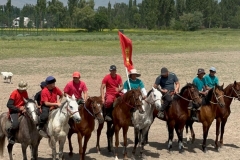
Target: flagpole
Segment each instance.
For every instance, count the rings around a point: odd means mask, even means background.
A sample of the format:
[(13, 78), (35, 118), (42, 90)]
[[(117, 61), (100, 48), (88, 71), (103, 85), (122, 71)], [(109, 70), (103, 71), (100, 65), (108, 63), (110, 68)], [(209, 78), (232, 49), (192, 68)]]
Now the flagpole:
[(129, 80), (128, 71), (127, 67), (125, 67), (126, 71), (127, 79), (129, 87), (129, 90), (131, 90), (130, 81)]

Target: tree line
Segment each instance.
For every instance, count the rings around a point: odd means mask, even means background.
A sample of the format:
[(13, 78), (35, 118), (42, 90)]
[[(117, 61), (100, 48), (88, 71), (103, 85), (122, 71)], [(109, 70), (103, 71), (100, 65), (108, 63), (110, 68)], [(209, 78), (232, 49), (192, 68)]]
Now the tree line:
[(139, 3), (135, 0), (129, 0), (128, 4), (124, 3), (116, 3), (112, 4), (109, 2), (107, 7), (101, 6), (96, 9), (95, 6), (94, 0), (68, 0), (67, 6), (58, 0), (37, 0), (37, 5), (25, 4), (22, 9), (12, 5), (11, 0), (7, 0), (6, 4), (0, 6), (0, 26), (6, 26), (11, 27), (13, 19), (20, 16), (19, 28), (24, 28), (23, 21), (23, 17), (28, 17), (32, 20), (28, 24), (28, 28), (34, 27), (41, 28), (82, 28), (88, 31), (101, 31), (104, 29), (110, 29), (119, 28), (123, 29), (130, 28), (159, 29), (191, 30), (193, 31), (202, 28), (239, 28), (240, 24), (240, 0), (221, 0), (220, 2), (217, 0), (143, 0)]

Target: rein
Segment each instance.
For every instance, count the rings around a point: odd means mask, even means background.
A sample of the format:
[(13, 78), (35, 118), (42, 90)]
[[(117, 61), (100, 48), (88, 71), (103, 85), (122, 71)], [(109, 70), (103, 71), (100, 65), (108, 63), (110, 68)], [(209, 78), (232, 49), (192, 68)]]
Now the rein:
[[(84, 103), (84, 109), (93, 117), (94, 117), (95, 120), (96, 116), (102, 112), (102, 111), (101, 109), (98, 113), (94, 113), (94, 110), (92, 114), (88, 108), (87, 110), (86, 103)], [(93, 103), (92, 101), (91, 106), (93, 109)]]
[[(69, 103), (67, 103), (66, 109), (68, 114), (69, 112), (70, 116), (71, 118), (74, 114), (80, 112), (78, 110), (74, 112), (72, 112), (69, 108)], [(60, 108), (60, 112), (64, 113), (65, 114), (67, 113), (62, 112), (62, 108)], [(64, 106), (67, 101), (66, 100), (63, 104), (63, 108)]]
[[(240, 97), (240, 93), (239, 95), (236, 90), (232, 87), (232, 90), (230, 95), (232, 95), (233, 91), (234, 91), (237, 96), (238, 99)], [(233, 97), (225, 95), (224, 96), (224, 97), (231, 98), (235, 98), (237, 97)]]
[[(214, 91), (213, 91), (215, 98), (217, 101), (217, 103), (210, 101), (209, 102), (213, 104), (220, 104), (219, 99), (223, 96), (225, 95), (222, 95), (218, 97), (216, 95), (215, 91)], [(215, 90), (215, 86), (214, 89)]]

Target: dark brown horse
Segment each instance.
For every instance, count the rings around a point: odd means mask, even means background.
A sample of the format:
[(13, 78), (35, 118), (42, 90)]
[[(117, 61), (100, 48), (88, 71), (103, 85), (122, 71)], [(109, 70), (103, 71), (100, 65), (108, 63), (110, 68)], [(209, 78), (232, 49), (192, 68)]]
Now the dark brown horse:
[[(31, 148), (32, 160), (37, 160), (38, 156), (38, 148), (40, 141), (42, 137), (40, 136), (36, 127), (37, 122), (38, 124), (37, 107), (35, 101), (30, 99), (26, 101), (24, 98), (26, 112), (25, 114), (19, 117), (19, 128), (15, 135), (15, 139), (16, 143), (20, 143), (22, 148), (23, 160), (27, 160), (27, 157), (26, 150), (29, 145)], [(2, 158), (3, 154), (3, 150), (5, 146), (5, 138), (7, 135), (7, 131), (6, 131), (11, 125), (11, 123), (7, 116), (8, 114), (9, 113), (5, 112), (0, 115), (0, 155)], [(13, 144), (8, 144), (7, 146), (10, 160), (13, 160), (12, 154)]]
[[(203, 126), (203, 141), (202, 148), (205, 153), (207, 151), (206, 146), (206, 141), (208, 134), (209, 129), (213, 121), (216, 117), (217, 110), (219, 106), (222, 107), (224, 107), (225, 106), (224, 97), (223, 85), (221, 86), (216, 85), (215, 87), (210, 90), (209, 91), (205, 99), (206, 103), (207, 104), (203, 104), (200, 108), (200, 111), (197, 113), (199, 121)], [(194, 122), (190, 119), (189, 119), (186, 125), (186, 131), (188, 135), (188, 127), (190, 127), (192, 139), (192, 143), (193, 142), (195, 138), (195, 134), (192, 126)]]
[(118, 158), (118, 154), (119, 136), (119, 132), (122, 127), (123, 132), (124, 146), (124, 152), (123, 150), (124, 159), (127, 159), (127, 149), (126, 151), (127, 143), (127, 134), (129, 126), (132, 124), (131, 118), (132, 116), (132, 112), (136, 111), (134, 110), (139, 110), (140, 113), (144, 113), (144, 111), (142, 107), (143, 104), (141, 100), (142, 95), (140, 89), (133, 89), (131, 90), (130, 90), (123, 95), (123, 97), (118, 98), (115, 104), (115, 106), (112, 113), (113, 119), (113, 125), (111, 129), (107, 131), (108, 144), (110, 144), (110, 152), (112, 149), (112, 140), (114, 132), (115, 134), (115, 160), (119, 159)]
[[(217, 151), (220, 147), (224, 146), (223, 145), (223, 137), (225, 125), (230, 114), (231, 113), (230, 108), (231, 103), (233, 99), (233, 98), (237, 98), (240, 102), (240, 82), (236, 82), (236, 81), (233, 83), (228, 85), (224, 90), (224, 95), (225, 107), (221, 108), (219, 107), (217, 108), (216, 117), (216, 138), (215, 143)], [(221, 124), (220, 146), (218, 144), (219, 130)]]
[[(72, 156), (73, 152), (72, 153), (73, 149), (71, 141), (71, 137), (73, 133), (77, 133), (78, 135), (79, 150), (80, 160), (84, 160), (85, 158), (85, 153), (87, 148), (87, 144), (90, 138), (95, 125), (95, 118), (97, 119), (99, 123), (103, 123), (104, 121), (102, 110), (103, 105), (101, 97), (89, 97), (84, 105), (80, 106), (79, 111), (82, 119), (80, 123), (75, 123), (71, 118), (69, 121), (70, 129), (68, 133), (69, 149), (70, 151), (69, 156)], [(84, 136), (84, 143), (82, 147), (82, 139)]]
[(183, 130), (185, 125), (191, 114), (189, 109), (188, 108), (190, 102), (196, 104), (194, 105), (200, 106), (202, 102), (202, 101), (199, 95), (199, 92), (194, 84), (188, 83), (181, 89), (180, 94), (176, 94), (173, 99), (172, 103), (169, 108), (165, 111), (165, 116), (167, 123), (168, 131), (169, 135), (168, 142), (168, 147), (169, 151), (171, 150), (174, 133), (174, 128), (176, 132), (177, 133), (179, 146), (179, 151), (182, 152), (183, 150)]

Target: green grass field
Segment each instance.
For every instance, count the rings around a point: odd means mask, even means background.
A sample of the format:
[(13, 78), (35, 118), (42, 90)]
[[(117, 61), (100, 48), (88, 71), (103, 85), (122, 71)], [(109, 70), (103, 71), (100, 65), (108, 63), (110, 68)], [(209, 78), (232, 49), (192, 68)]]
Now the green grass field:
[[(63, 29), (56, 32), (38, 31), (43, 32), (42, 36), (32, 36), (31, 33), (24, 37), (24, 32), (18, 31), (18, 33), (23, 33), (16, 36), (8, 36), (4, 35), (0, 36), (0, 58), (3, 59), (13, 58), (36, 57), (70, 56), (81, 55), (91, 55), (93, 56), (104, 55), (108, 56), (121, 53), (117, 30), (91, 33), (83, 32), (79, 32), (76, 30), (65, 30)], [(133, 40), (133, 54), (149, 54), (160, 53), (164, 54), (171, 53), (184, 53), (212, 51), (217, 52), (238, 51), (240, 48), (240, 30), (224, 29), (215, 29), (203, 30), (192, 32), (173, 31), (169, 30), (161, 31), (133, 30), (124, 30), (124, 34)]]

